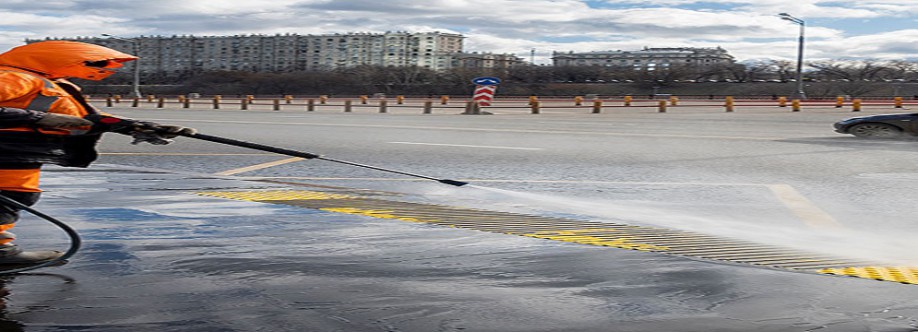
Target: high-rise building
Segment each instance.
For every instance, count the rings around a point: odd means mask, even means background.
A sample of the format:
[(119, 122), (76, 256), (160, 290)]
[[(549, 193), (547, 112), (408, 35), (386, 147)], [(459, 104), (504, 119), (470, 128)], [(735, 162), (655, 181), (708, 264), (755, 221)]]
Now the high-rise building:
[(461, 68), (480, 69), (496, 69), (505, 70), (509, 68), (526, 64), (526, 63), (523, 59), (512, 54), (496, 54), (488, 52), (472, 52), (468, 53), (458, 53), (453, 56), (454, 62), (453, 67)]
[[(145, 73), (181, 74), (186, 72), (217, 71), (284, 72), (315, 70), (327, 70), (365, 65), (398, 66), (416, 66), (437, 70), (449, 69), (453, 64), (453, 55), (463, 51), (463, 35), (435, 32), (414, 33), (408, 32), (388, 32), (384, 33), (359, 33), (316, 35), (283, 34), (269, 35), (201, 36), (186, 35), (162, 36), (142, 36), (129, 38), (109, 37), (54, 38), (58, 40), (70, 40), (97, 44), (140, 56), (140, 70)], [(29, 43), (42, 40), (36, 40), (25, 40)]]
[(555, 66), (590, 66), (627, 67), (637, 70), (652, 70), (663, 69), (673, 66), (682, 66), (701, 67), (719, 65), (728, 65), (734, 63), (734, 58), (725, 50), (719, 47), (713, 48), (695, 48), (682, 47), (678, 48), (646, 48), (636, 51), (602, 51), (574, 53), (553, 52), (552, 60)]

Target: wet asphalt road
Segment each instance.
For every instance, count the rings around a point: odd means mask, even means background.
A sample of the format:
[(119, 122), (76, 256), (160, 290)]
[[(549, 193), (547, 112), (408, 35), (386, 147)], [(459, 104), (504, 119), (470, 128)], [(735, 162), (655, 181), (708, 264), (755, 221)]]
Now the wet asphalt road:
[[(654, 112), (646, 109), (624, 114), (568, 114), (465, 116), (449, 114), (406, 114), (209, 111), (171, 111), (137, 110), (112, 111), (128, 116), (196, 127), (203, 133), (234, 138), (319, 154), (332, 158), (447, 179), (459, 179), (503, 189), (600, 200), (635, 200), (679, 206), (712, 205), (727, 218), (748, 218), (750, 209), (757, 209), (763, 184), (787, 184), (846, 227), (888, 230), (893, 233), (916, 229), (916, 223), (901, 217), (915, 210), (911, 197), (918, 174), (918, 148), (913, 141), (866, 141), (833, 132), (831, 123), (855, 115), (894, 111), (879, 108), (858, 114), (833, 108), (796, 113), (773, 108), (724, 114), (718, 110)], [(247, 149), (185, 139), (169, 146), (129, 145), (127, 138), (111, 134), (101, 147), (104, 152), (129, 154), (104, 154), (99, 162), (207, 173), (217, 173), (290, 158)], [(416, 190), (402, 182), (379, 180), (407, 177), (310, 159), (232, 174), (247, 177), (264, 177), (374, 188)], [(132, 155), (131, 152), (174, 155)], [(761, 221), (774, 224), (776, 218)]]
[[(271, 180), (398, 192), (426, 202), (554, 216), (687, 229), (909, 263), (915, 231), (911, 194), (918, 185), (918, 151), (912, 141), (863, 141), (833, 133), (830, 123), (853, 114), (839, 111), (722, 113), (716, 112), (468, 116), (445, 114), (348, 114), (242, 111), (110, 110), (129, 117), (193, 126), (203, 133), (304, 150), (334, 158), (471, 183), (500, 191), (460, 188), (317, 160), (291, 162), (265, 168), (239, 169), (289, 158), (184, 138), (169, 146), (129, 145), (127, 138), (110, 135), (102, 144), (99, 165), (87, 171), (52, 169), (46, 172), (46, 197), (39, 207), (55, 215), (67, 214), (84, 236), (87, 247), (68, 265), (44, 271), (55, 275), (14, 277), (7, 282), (6, 331), (507, 331), (918, 331), (918, 286), (717, 263), (674, 256), (347, 215), (281, 205), (230, 201), (186, 194), (197, 189), (259, 189), (289, 186), (245, 179)], [(41, 246), (62, 242), (53, 228), (31, 223), (21, 231)], [(846, 237), (815, 240), (827, 223), (847, 229)], [(781, 196), (771, 189), (790, 187), (800, 196)], [(174, 172), (149, 172), (129, 167), (147, 167)], [(201, 175), (223, 173), (230, 178)]]

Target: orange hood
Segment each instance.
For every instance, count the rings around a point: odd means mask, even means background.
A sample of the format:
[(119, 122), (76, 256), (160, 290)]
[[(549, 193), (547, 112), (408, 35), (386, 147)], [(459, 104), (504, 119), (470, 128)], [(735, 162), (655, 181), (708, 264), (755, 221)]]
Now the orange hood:
[[(68, 41), (43, 41), (16, 47), (0, 55), (0, 66), (9, 66), (36, 72), (50, 79), (65, 78), (78, 78), (92, 80), (101, 80), (114, 73), (114, 69), (122, 67), (122, 63), (138, 59), (138, 57), (101, 46), (87, 43)], [(99, 61), (108, 61), (107, 65), (100, 67), (87, 66), (87, 62), (96, 62)]]

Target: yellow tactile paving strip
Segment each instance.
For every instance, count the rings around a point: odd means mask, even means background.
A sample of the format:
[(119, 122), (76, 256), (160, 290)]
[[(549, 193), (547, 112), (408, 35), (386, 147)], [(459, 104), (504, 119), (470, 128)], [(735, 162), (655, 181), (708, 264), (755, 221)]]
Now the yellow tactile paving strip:
[(437, 205), (405, 202), (337, 193), (295, 190), (275, 191), (238, 191), (198, 192), (199, 195), (249, 201), (282, 204), (339, 213), (430, 224), (589, 245), (613, 247), (634, 250), (658, 252), (696, 258), (813, 273), (840, 275), (918, 285), (918, 267), (897, 267), (879, 266), (875, 263), (803, 252), (793, 249), (678, 230), (603, 222), (578, 220)]

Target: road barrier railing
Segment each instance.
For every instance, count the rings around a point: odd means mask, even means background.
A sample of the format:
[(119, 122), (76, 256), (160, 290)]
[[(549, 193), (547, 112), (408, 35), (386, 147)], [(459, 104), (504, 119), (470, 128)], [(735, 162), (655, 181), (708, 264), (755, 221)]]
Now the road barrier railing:
[(391, 113), (389, 112), (432, 114), (477, 114), (520, 113), (541, 114), (545, 112), (579, 112), (597, 114), (610, 111), (620, 112), (630, 109), (636, 110), (653, 108), (660, 113), (702, 109), (728, 112), (765, 109), (786, 110), (789, 105), (791, 112), (804, 112), (808, 109), (843, 108), (849, 105), (852, 112), (858, 112), (867, 107), (874, 109), (889, 109), (893, 112), (918, 105), (918, 100), (906, 100), (901, 97), (868, 100), (841, 96), (831, 99), (788, 100), (785, 96), (768, 99), (727, 96), (717, 99), (668, 96), (664, 98), (624, 96), (609, 98), (594, 98), (588, 101), (584, 96), (563, 97), (549, 96), (497, 97), (487, 106), (477, 105), (470, 97), (458, 98), (449, 96), (429, 97), (413, 97), (397, 96), (393, 98), (360, 96), (354, 98), (346, 97), (333, 98), (325, 95), (314, 97), (295, 97), (291, 95), (262, 97), (252, 95), (229, 97), (218, 95), (207, 97), (169, 96), (149, 96), (127, 99), (117, 95), (104, 97), (90, 96), (90, 102), (97, 104), (103, 101), (106, 107), (112, 107), (190, 109), (224, 109), (355, 113), (360, 112)]

